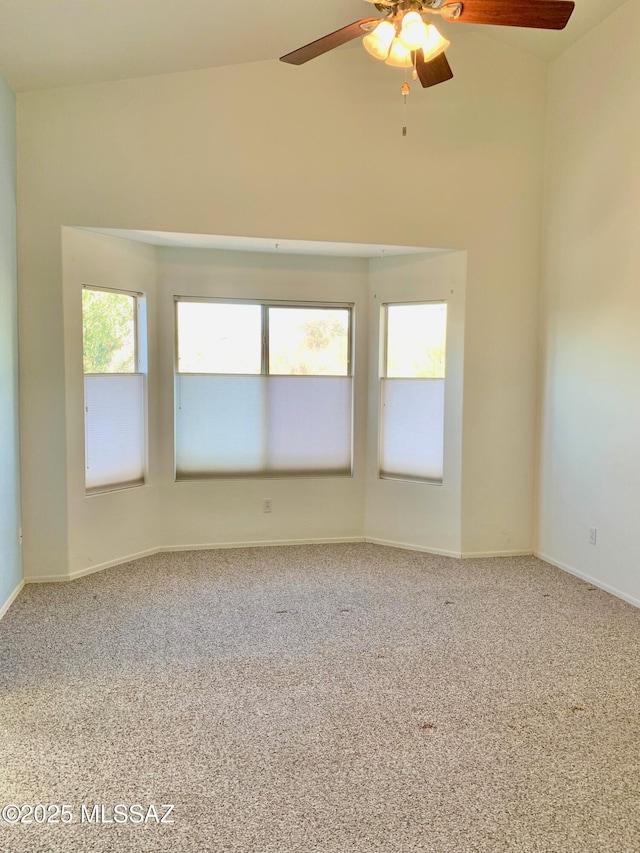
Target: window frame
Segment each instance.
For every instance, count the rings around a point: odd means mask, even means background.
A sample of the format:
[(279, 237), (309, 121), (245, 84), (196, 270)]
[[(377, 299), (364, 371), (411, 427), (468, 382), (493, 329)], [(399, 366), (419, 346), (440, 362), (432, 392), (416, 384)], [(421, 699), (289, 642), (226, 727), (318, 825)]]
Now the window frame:
[[(354, 454), (355, 370), (354, 358), (355, 348), (355, 303), (333, 301), (220, 297), (174, 295), (174, 407), (173, 467), (175, 483), (210, 481), (289, 479), (319, 479), (354, 476)], [(279, 473), (224, 473), (219, 475), (206, 473), (187, 476), (178, 476), (177, 452), (176, 413), (180, 406), (178, 381), (181, 376), (218, 376), (253, 377), (266, 376), (296, 379), (301, 378), (351, 379), (350, 425), (350, 468), (348, 473), (329, 473), (321, 470)], [(181, 371), (179, 367), (179, 336), (178, 305), (182, 302), (234, 304), (239, 305), (256, 305), (261, 307), (261, 372), (253, 374), (212, 373)], [(269, 373), (269, 320), (268, 309), (273, 306), (282, 308), (343, 309), (347, 311), (348, 318), (347, 341), (347, 374), (285, 374)]]
[(447, 343), (448, 333), (448, 300), (443, 298), (438, 299), (404, 300), (382, 302), (380, 306), (379, 336), (383, 343), (380, 348), (378, 378), (378, 435), (377, 468), (378, 479), (390, 481), (403, 482), (433, 486), (441, 486), (445, 485), (444, 420), (446, 413), (446, 401), (443, 416), (443, 452), (442, 479), (436, 480), (419, 476), (397, 475), (385, 474), (382, 467), (383, 421), (383, 384), (384, 380), (424, 381), (431, 377), (388, 377), (388, 307), (403, 306), (446, 305), (447, 313), (445, 331), (445, 352), (444, 377), (432, 377), (436, 379), (441, 379), (445, 384), (445, 402), (446, 400), (446, 388), (448, 349)]
[[(174, 371), (176, 375), (201, 375), (268, 376), (300, 375), (269, 373), (269, 308), (274, 307), (295, 309), (346, 310), (348, 317), (347, 342), (347, 372), (343, 374), (303, 374), (309, 376), (342, 377), (353, 378), (354, 316), (354, 302), (331, 302), (258, 299), (243, 299), (227, 297), (200, 297), (175, 295), (174, 300)], [(199, 372), (195, 373), (179, 370), (179, 337), (178, 306), (180, 302), (213, 303), (244, 305), (255, 305), (261, 307), (261, 372), (253, 374), (241, 373)]]
[[(81, 287), (81, 294), (86, 290), (128, 296), (133, 299), (134, 361), (135, 371), (84, 372), (84, 316), (81, 302), (83, 401), (84, 470), (85, 496), (90, 497), (101, 494), (146, 486), (148, 473), (148, 400), (147, 396), (148, 354), (147, 306), (145, 293), (121, 288), (101, 286), (83, 283)], [(137, 376), (141, 376), (143, 388), (142, 403), (143, 407), (142, 418), (143, 440), (142, 465), (142, 479), (130, 482), (106, 484), (87, 488), (86, 478), (88, 451), (88, 442), (86, 418), (87, 410), (85, 378), (89, 376)]]

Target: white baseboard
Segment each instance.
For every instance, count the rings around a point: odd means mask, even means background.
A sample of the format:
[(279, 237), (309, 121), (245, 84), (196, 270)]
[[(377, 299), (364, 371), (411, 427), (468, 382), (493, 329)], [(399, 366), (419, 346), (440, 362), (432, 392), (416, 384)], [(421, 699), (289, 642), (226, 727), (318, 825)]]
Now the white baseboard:
[(436, 555), (453, 557), (458, 558), (462, 556), (460, 552), (439, 549), (407, 543), (381, 539), (371, 537), (367, 537), (363, 540), (369, 543), (406, 550), (428, 553)]
[(24, 578), (18, 584), (2, 607), (0, 609), (0, 619), (2, 619), (9, 609), (21, 591), (25, 584)]
[(447, 550), (401, 542), (393, 541), (370, 537), (366, 537), (365, 541), (375, 544), (407, 550), (417, 551), (461, 559), (480, 558), (524, 556), (533, 556), (533, 550), (503, 550), (479, 552), (464, 552)]
[(118, 565), (129, 563), (147, 556), (150, 556), (164, 550), (163, 548), (153, 548), (147, 550), (124, 556), (101, 564), (97, 564), (62, 575), (51, 575), (31, 576), (25, 577), (25, 583), (31, 584), (36, 583), (65, 582), (71, 581)]
[(504, 550), (475, 552), (463, 552), (461, 556), (464, 559), (479, 558), (502, 557), (527, 556), (532, 556), (534, 552), (530, 549), (526, 550)]
[(208, 550), (304, 545), (356, 543), (366, 542), (383, 546), (456, 558), (475, 558), (529, 556), (534, 552), (527, 550), (493, 551), (489, 552), (464, 552), (440, 549), (408, 543), (363, 536), (342, 537), (239, 541), (219, 543), (204, 543), (172, 546), (168, 545), (156, 547), (74, 571), (64, 575), (43, 575), (26, 577), (23, 583), (67, 582), (110, 568), (128, 563), (157, 553)]
[(541, 552), (536, 551), (533, 555), (544, 561), (601, 589), (639, 608), (640, 608), (640, 599), (631, 596), (626, 593), (587, 574), (555, 559)]
[(94, 565), (63, 575), (30, 576), (25, 579), (24, 583), (68, 582), (106, 569), (132, 562), (139, 559), (159, 553), (204, 550), (214, 550), (238, 548), (255, 548), (259, 547), (319, 544), (356, 543), (365, 541), (363, 537), (340, 537), (332, 538), (296, 539), (243, 541), (220, 543), (207, 543), (190, 545), (162, 546), (131, 554), (109, 561)]
[(360, 543), (365, 541), (364, 537), (337, 537), (333, 538), (319, 538), (245, 541), (173, 546), (166, 546), (156, 549), (161, 552), (173, 552), (197, 550), (212, 550), (242, 548), (272, 547), (279, 546), (329, 544), (356, 543)]

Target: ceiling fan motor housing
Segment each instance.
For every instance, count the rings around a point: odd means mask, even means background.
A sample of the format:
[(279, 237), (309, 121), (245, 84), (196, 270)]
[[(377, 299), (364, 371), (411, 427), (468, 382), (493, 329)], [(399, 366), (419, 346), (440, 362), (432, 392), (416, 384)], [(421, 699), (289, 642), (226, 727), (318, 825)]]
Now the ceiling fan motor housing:
[(446, 4), (448, 0), (368, 0), (368, 2), (372, 2), (381, 12), (390, 9), (396, 12), (416, 11), (421, 12), (436, 12)]
[(447, 0), (400, 0), (400, 2), (392, 0), (382, 0), (382, 2), (374, 2), (375, 7), (381, 12), (386, 13), (387, 17), (400, 17), (410, 11), (416, 11), (422, 15), (426, 13), (439, 14), (450, 20), (457, 20), (461, 15), (463, 10), (463, 6), (462, 2), (447, 2)]

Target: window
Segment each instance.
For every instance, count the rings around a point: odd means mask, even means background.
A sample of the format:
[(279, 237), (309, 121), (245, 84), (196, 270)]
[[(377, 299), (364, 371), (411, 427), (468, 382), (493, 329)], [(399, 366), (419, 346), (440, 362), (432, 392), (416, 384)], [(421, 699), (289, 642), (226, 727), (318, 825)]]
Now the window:
[(383, 306), (383, 333), (384, 347), (381, 396), (380, 477), (385, 478), (411, 480), (434, 483), (443, 483), (443, 456), (446, 332), (447, 307), (445, 302), (390, 304)]
[(176, 298), (177, 359), (176, 384), (176, 478), (339, 475), (350, 476), (352, 465), (352, 394), (351, 331), (352, 311), (351, 306), (240, 302)]
[(138, 294), (94, 288), (84, 286), (82, 294), (84, 386), (85, 398), (85, 482), (87, 493), (142, 484), (144, 480), (144, 457), (145, 451), (144, 430), (144, 377), (142, 371), (143, 354), (139, 345), (139, 329), (144, 313), (144, 301)]

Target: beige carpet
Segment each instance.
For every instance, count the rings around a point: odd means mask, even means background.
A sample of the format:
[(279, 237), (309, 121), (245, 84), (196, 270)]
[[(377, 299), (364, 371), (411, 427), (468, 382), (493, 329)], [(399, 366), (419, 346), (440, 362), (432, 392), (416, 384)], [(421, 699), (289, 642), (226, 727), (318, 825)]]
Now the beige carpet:
[[(27, 586), (0, 625), (0, 804), (70, 804), (74, 820), (69, 825), (0, 825), (0, 850), (12, 853), (87, 851), (134, 853), (227, 853), (385, 853), (491, 851), (548, 851), (552, 853), (638, 853), (640, 843), (640, 611), (533, 558), (460, 561), (369, 545), (334, 545), (158, 555), (67, 584)], [(105, 804), (105, 820), (114, 804), (174, 804), (174, 824), (80, 824), (81, 805)]]

